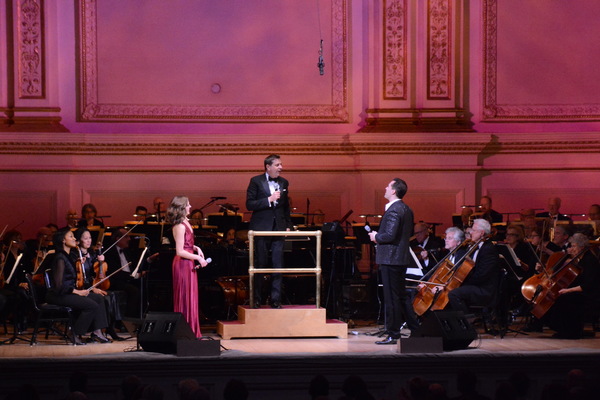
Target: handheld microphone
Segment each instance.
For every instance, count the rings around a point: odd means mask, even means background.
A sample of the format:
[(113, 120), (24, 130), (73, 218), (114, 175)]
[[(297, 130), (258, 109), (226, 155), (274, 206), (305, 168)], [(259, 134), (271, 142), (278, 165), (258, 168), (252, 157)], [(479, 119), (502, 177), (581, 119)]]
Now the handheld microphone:
[[(210, 264), (212, 262), (212, 258), (208, 257), (210, 258), (206, 258), (205, 261), (208, 263), (206, 264)], [(194, 269), (197, 270), (198, 270), (202, 267), (200, 265), (196, 265)]]

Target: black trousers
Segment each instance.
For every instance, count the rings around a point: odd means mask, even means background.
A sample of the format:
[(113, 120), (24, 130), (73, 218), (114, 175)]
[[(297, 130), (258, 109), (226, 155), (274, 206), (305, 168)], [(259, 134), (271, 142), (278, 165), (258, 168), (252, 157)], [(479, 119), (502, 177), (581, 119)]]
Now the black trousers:
[(47, 302), (52, 304), (71, 307), (76, 313), (76, 318), (74, 322), (73, 331), (75, 335), (82, 335), (97, 329), (107, 328), (108, 324), (106, 314), (106, 309), (103, 296), (95, 293), (90, 293), (86, 296), (80, 296), (76, 294), (58, 295), (52, 292), (48, 292), (47, 297)]
[(406, 321), (408, 326), (411, 330), (416, 329), (418, 326), (406, 288), (405, 280), (407, 267), (403, 266), (381, 264), (379, 267), (383, 287), (385, 316), (385, 328), (389, 335), (395, 338), (400, 338), (400, 331), (402, 324)]
[[(256, 237), (255, 242), (256, 250), (257, 268), (269, 268), (269, 251), (271, 254), (272, 268), (280, 268), (284, 266), (284, 237)], [(280, 303), (282, 290), (282, 273), (271, 274), (271, 303)], [(254, 298), (256, 303), (260, 304), (261, 301), (262, 289), (264, 278), (264, 274), (255, 274), (254, 282)]]

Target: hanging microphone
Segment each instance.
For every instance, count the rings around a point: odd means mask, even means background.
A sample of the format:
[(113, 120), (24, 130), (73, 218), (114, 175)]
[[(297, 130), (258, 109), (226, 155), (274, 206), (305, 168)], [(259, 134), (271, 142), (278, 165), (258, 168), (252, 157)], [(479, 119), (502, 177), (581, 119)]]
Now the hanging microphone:
[(319, 55), (318, 60), (317, 67), (318, 65), (320, 75), (324, 75), (324, 67), (325, 65), (324, 60), (322, 55), (323, 53), (323, 40), (321, 40), (320, 43)]

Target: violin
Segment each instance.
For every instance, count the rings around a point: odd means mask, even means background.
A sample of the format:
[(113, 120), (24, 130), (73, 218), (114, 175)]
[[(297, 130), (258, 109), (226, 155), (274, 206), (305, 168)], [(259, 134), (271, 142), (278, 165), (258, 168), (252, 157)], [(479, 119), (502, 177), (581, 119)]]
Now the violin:
[(85, 288), (85, 279), (86, 281), (85, 269), (84, 265), (85, 261), (81, 252), (81, 248), (77, 247), (79, 252), (79, 257), (75, 264), (77, 274), (76, 283), (76, 289), (77, 289), (81, 290)]
[(97, 285), (98, 288), (105, 291), (110, 288), (110, 280), (106, 279), (105, 280), (108, 267), (108, 264), (104, 261), (97, 261), (93, 263), (93, 268), (95, 276), (93, 281), (93, 285)]

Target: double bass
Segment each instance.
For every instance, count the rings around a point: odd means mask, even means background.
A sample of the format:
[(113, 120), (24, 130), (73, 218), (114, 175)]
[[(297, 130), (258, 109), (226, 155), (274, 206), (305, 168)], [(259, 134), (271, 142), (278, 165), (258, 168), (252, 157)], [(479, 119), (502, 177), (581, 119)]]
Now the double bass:
[[(416, 314), (420, 316), (429, 310), (441, 310), (445, 308), (448, 303), (448, 292), (460, 286), (466, 278), (474, 266), (474, 261), (468, 257), (478, 248), (479, 244), (487, 238), (483, 237), (474, 243), (466, 240), (458, 246), (438, 263), (424, 278), (420, 283), (425, 284), (419, 290), (413, 301), (413, 307)], [(449, 259), (457, 250), (469, 244), (467, 252), (454, 265)], [(433, 290), (429, 286), (434, 286)]]
[(524, 297), (532, 306), (530, 311), (536, 318), (541, 319), (554, 304), (560, 295), (559, 290), (569, 287), (581, 272), (582, 270), (578, 264), (582, 257), (590, 248), (586, 247), (573, 257), (569, 259), (570, 255), (562, 252), (557, 252), (550, 256), (546, 266), (540, 273), (531, 277), (524, 282), (521, 288), (521, 292)]

